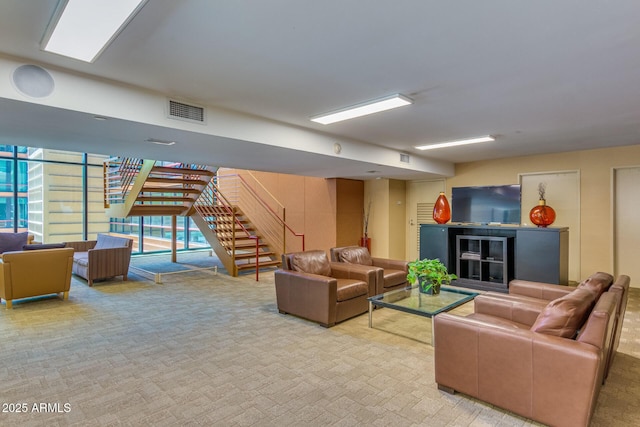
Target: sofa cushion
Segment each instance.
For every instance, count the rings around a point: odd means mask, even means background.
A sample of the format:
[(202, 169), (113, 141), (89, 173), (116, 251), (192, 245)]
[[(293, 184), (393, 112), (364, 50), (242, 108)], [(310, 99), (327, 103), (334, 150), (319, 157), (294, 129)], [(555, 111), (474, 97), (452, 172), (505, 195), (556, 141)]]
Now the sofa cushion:
[(66, 245), (66, 243), (51, 243), (49, 244), (27, 244), (22, 247), (22, 250), (32, 250), (51, 249), (64, 248)]
[(350, 247), (343, 249), (340, 253), (340, 261), (347, 263), (365, 265), (373, 265), (373, 262), (367, 248), (363, 247)]
[(346, 301), (355, 298), (368, 295), (368, 286), (366, 282), (349, 279), (337, 279), (337, 293), (336, 297), (337, 301)]
[(325, 252), (317, 250), (318, 251), (309, 251), (297, 253), (293, 255), (291, 263), (292, 263), (291, 267), (295, 271), (326, 276), (331, 276), (331, 267), (329, 261)]
[(94, 249), (116, 248), (119, 247), (128, 247), (130, 239), (107, 235), (105, 234), (98, 234), (97, 239), (96, 246), (95, 244)]
[(402, 270), (389, 269), (385, 269), (383, 274), (384, 278), (384, 287), (387, 288), (398, 286), (407, 282), (407, 273)]
[(81, 266), (87, 267), (88, 265), (88, 252), (74, 252), (73, 256), (74, 260), (74, 264)]
[(613, 282), (614, 278), (613, 276), (607, 273), (601, 272), (597, 272), (586, 279), (579, 284), (576, 288), (584, 288), (590, 290), (596, 294), (596, 302), (603, 293), (609, 289)]
[(595, 301), (595, 295), (590, 289), (580, 288), (562, 297), (552, 301), (545, 307), (531, 327), (531, 331), (567, 338), (575, 338), (578, 329), (582, 326), (588, 315)]
[(0, 253), (8, 252), (13, 251), (22, 251), (23, 246), (27, 244), (28, 232), (21, 232), (19, 233), (0, 233)]

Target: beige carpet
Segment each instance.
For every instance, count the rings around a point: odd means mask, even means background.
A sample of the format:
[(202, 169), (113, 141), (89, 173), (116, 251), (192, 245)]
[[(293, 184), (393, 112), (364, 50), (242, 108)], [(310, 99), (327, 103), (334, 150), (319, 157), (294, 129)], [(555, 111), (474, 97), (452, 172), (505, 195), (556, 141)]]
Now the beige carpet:
[[(433, 351), (430, 345), (430, 320), (386, 309), (375, 310), (373, 330), (368, 328), (366, 314), (329, 329), (277, 312), (272, 273), (263, 274), (259, 283), (251, 277), (234, 278), (202, 271), (169, 277), (160, 286), (133, 273), (127, 283), (116, 280), (96, 284), (93, 288), (74, 278), (69, 301), (47, 298), (14, 303), (14, 310), (0, 309), (0, 393), (2, 404), (26, 404), (27, 413), (0, 412), (0, 425), (22, 426), (357, 426), (519, 426), (536, 424), (460, 394), (451, 395), (438, 391), (434, 382)], [(621, 344), (608, 381), (601, 392), (593, 426), (640, 425), (640, 291), (632, 290)], [(468, 305), (457, 310), (464, 313), (472, 307)]]

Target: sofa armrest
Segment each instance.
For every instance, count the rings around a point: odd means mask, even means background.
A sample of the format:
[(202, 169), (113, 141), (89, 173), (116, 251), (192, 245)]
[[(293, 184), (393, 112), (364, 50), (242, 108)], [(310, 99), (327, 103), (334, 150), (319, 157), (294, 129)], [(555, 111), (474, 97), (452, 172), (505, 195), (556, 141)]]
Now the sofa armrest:
[(335, 324), (336, 315), (337, 287), (337, 279), (318, 275), (279, 269), (274, 273), (278, 311), (286, 313), (291, 313), (320, 323), (326, 326)]
[(477, 320), (441, 312), (434, 318), (435, 340), (435, 379), (439, 386), (461, 392), (549, 425), (588, 425), (600, 387), (599, 374), (601, 368), (602, 352), (597, 347), (569, 339), (546, 335), (522, 329), (508, 329)]
[(388, 269), (399, 270), (407, 272), (408, 270), (408, 262), (403, 260), (398, 260), (379, 258), (372, 258), (373, 265), (384, 269)]
[(368, 286), (368, 295), (371, 296), (376, 295), (376, 284), (378, 279), (378, 275), (382, 276), (382, 270), (378, 267), (364, 265), (339, 262), (331, 262), (332, 277), (339, 279), (347, 279), (364, 281)]
[(87, 241), (82, 241), (66, 242), (66, 247), (70, 247), (73, 248), (76, 253), (79, 252), (86, 252), (90, 249), (94, 248), (97, 242), (96, 240), (89, 240)]
[(546, 283), (520, 280), (511, 280), (509, 284), (509, 294), (515, 294), (542, 299), (549, 301), (559, 298), (566, 295), (577, 288), (570, 286), (550, 284)]
[(537, 318), (547, 304), (546, 302), (536, 303), (525, 302), (492, 296), (486, 295), (479, 295), (474, 300), (474, 312), (480, 314), (484, 314), (509, 320), (530, 326), (534, 324)]

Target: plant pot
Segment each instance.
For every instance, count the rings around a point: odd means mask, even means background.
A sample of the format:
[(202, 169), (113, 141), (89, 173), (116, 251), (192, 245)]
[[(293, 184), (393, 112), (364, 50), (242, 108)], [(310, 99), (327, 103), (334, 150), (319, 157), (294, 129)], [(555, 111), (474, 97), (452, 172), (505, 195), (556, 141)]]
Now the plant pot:
[(421, 293), (431, 295), (438, 295), (440, 292), (440, 285), (435, 283), (427, 289), (425, 290), (422, 282), (419, 286), (419, 289)]

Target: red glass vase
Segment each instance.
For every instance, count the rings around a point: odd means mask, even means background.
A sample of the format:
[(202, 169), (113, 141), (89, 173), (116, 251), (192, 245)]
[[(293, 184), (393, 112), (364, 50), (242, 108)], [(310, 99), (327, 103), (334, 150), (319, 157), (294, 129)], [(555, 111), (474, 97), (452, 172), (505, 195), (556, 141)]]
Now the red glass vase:
[(434, 206), (433, 213), (433, 218), (436, 223), (440, 224), (444, 224), (448, 222), (451, 218), (451, 211), (449, 203), (446, 197), (444, 192), (440, 192), (439, 196), (436, 201)]
[(531, 209), (529, 215), (531, 222), (539, 227), (543, 228), (548, 226), (552, 224), (555, 220), (556, 216), (555, 210), (551, 207), (546, 204), (546, 199), (540, 199), (538, 205)]

